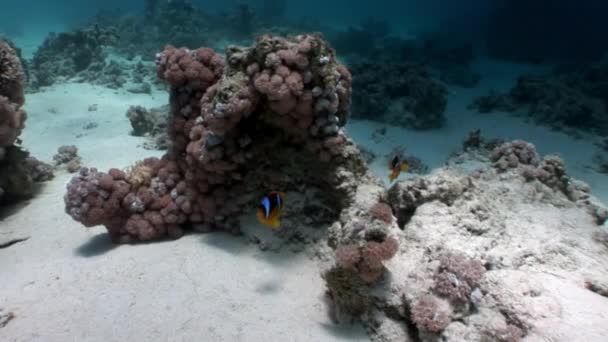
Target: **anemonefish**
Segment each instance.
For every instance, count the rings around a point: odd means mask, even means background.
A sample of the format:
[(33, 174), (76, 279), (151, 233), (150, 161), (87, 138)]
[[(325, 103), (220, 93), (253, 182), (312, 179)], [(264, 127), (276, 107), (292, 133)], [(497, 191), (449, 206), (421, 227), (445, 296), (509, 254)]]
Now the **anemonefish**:
[(401, 172), (406, 172), (409, 168), (409, 164), (406, 162), (402, 161), (401, 157), (399, 155), (395, 155), (392, 159), (388, 166), (388, 169), (392, 172), (389, 176), (390, 181), (392, 182), (397, 178), (398, 178)]
[(280, 220), (282, 212), (283, 206), (283, 201), (284, 193), (274, 191), (267, 194), (269, 195), (264, 196), (259, 205), (257, 211), (257, 216), (259, 221), (263, 224), (272, 228), (278, 228), (280, 225)]

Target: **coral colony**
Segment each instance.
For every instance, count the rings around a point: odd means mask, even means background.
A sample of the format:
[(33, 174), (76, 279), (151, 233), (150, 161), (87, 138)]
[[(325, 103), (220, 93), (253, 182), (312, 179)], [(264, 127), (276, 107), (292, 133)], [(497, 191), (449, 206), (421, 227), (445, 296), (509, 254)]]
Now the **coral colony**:
[[(70, 183), (66, 197), (66, 210), (73, 218), (87, 226), (105, 225), (113, 239), (118, 242), (156, 239), (164, 236), (179, 237), (185, 224), (201, 230), (216, 229), (238, 230), (238, 224), (232, 219), (247, 207), (243, 200), (250, 191), (257, 194), (264, 189), (248, 189), (247, 185), (257, 165), (274, 162), (279, 154), (267, 153), (271, 143), (296, 146), (324, 164), (343, 164), (345, 149), (351, 145), (341, 128), (348, 118), (351, 88), (351, 75), (345, 67), (336, 61), (334, 52), (320, 36), (302, 35), (291, 38), (261, 36), (251, 48), (231, 47), (224, 58), (208, 48), (192, 50), (168, 46), (157, 57), (158, 75), (171, 86), (170, 95), (171, 115), (169, 130), (171, 145), (166, 155), (159, 159), (146, 159), (126, 172), (113, 168), (106, 173), (93, 169), (84, 169)], [(329, 174), (327, 179), (336, 178)]]
[(24, 92), (25, 74), (20, 60), (16, 51), (6, 42), (0, 39), (0, 203), (11, 203), (21, 199), (31, 197), (34, 193), (34, 183), (51, 179), (54, 173), (51, 166), (39, 161), (20, 147), (18, 138), (24, 126), (27, 115), (22, 108), (25, 102)]

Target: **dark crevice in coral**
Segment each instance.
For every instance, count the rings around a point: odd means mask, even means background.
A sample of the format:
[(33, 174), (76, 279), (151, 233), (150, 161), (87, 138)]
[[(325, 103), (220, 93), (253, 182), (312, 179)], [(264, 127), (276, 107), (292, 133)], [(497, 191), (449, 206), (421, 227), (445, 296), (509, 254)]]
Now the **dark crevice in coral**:
[(608, 286), (603, 285), (592, 281), (586, 281), (585, 284), (585, 288), (601, 296), (606, 297), (608, 298)]
[(412, 208), (408, 210), (403, 210), (396, 214), (397, 221), (398, 225), (401, 229), (404, 229), (406, 225), (410, 222), (411, 218), (415, 215), (416, 209), (417, 208)]
[(420, 336), (420, 330), (411, 318), (412, 316), (412, 308), (407, 300), (403, 300), (403, 304), (404, 318), (405, 318), (404, 322), (406, 325), (410, 334), (409, 334), (413, 342), (421, 342), (422, 340)]

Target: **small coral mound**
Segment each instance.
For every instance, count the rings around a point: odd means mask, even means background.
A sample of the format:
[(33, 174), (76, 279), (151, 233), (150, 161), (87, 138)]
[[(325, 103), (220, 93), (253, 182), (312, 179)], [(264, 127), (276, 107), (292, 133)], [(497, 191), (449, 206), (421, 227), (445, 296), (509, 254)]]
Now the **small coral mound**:
[(389, 224), (393, 221), (392, 208), (388, 204), (380, 202), (378, 202), (371, 207), (369, 213), (372, 218), (380, 220), (388, 224)]
[(55, 168), (59, 168), (64, 167), (68, 172), (73, 173), (77, 172), (81, 166), (81, 158), (78, 154), (78, 148), (74, 145), (65, 145), (59, 147), (56, 154), (53, 157), (54, 164)]
[(389, 189), (388, 196), (389, 202), (398, 221), (399, 226), (405, 225), (414, 214), (417, 208), (428, 202), (439, 201), (449, 205), (466, 192), (468, 185), (465, 180), (442, 176), (432, 176), (425, 178), (418, 178), (402, 181), (395, 184)]
[(338, 246), (335, 253), (336, 261), (336, 266), (340, 268), (355, 269), (364, 281), (370, 283), (376, 281), (382, 277), (384, 270), (383, 262), (392, 258), (398, 250), (399, 245), (397, 239), (393, 237), (386, 237), (383, 241), (379, 242), (375, 241), (367, 241), (363, 246), (353, 245), (344, 245)]
[(525, 165), (538, 166), (540, 161), (539, 156), (534, 145), (528, 142), (521, 140), (513, 140), (515, 141), (504, 143), (503, 145), (496, 147), (490, 156), (490, 159), (498, 170), (503, 171), (510, 169), (516, 168), (521, 164)]
[(132, 130), (131, 134), (135, 136), (145, 136), (147, 140), (143, 147), (150, 149), (167, 149), (170, 143), (167, 131), (169, 120), (169, 110), (168, 106), (163, 106), (159, 108), (155, 108), (147, 109), (141, 106), (133, 106), (128, 109), (126, 115), (131, 124)]
[(447, 253), (440, 258), (440, 266), (435, 281), (435, 291), (440, 295), (446, 297), (451, 301), (455, 303), (464, 303), (468, 302), (473, 289), (477, 287), (486, 270), (482, 264), (477, 260), (468, 258), (461, 254)]
[(423, 295), (416, 303), (411, 312), (411, 319), (412, 321), (420, 331), (437, 334), (442, 332), (451, 322), (451, 309), (448, 303), (432, 295)]

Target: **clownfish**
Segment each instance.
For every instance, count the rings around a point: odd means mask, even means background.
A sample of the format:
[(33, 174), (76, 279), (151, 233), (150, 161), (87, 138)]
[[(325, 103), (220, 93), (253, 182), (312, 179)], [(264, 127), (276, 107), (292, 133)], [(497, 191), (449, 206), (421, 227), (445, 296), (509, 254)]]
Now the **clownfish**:
[(257, 211), (257, 217), (259, 221), (263, 224), (272, 228), (278, 228), (280, 225), (280, 220), (282, 212), (283, 206), (283, 201), (284, 193), (274, 191), (264, 196), (259, 205)]
[(388, 169), (392, 172), (389, 176), (390, 181), (392, 182), (397, 178), (398, 178), (401, 172), (406, 172), (409, 168), (409, 164), (406, 162), (402, 161), (400, 156), (399, 155), (395, 155), (390, 162), (388, 166)]

